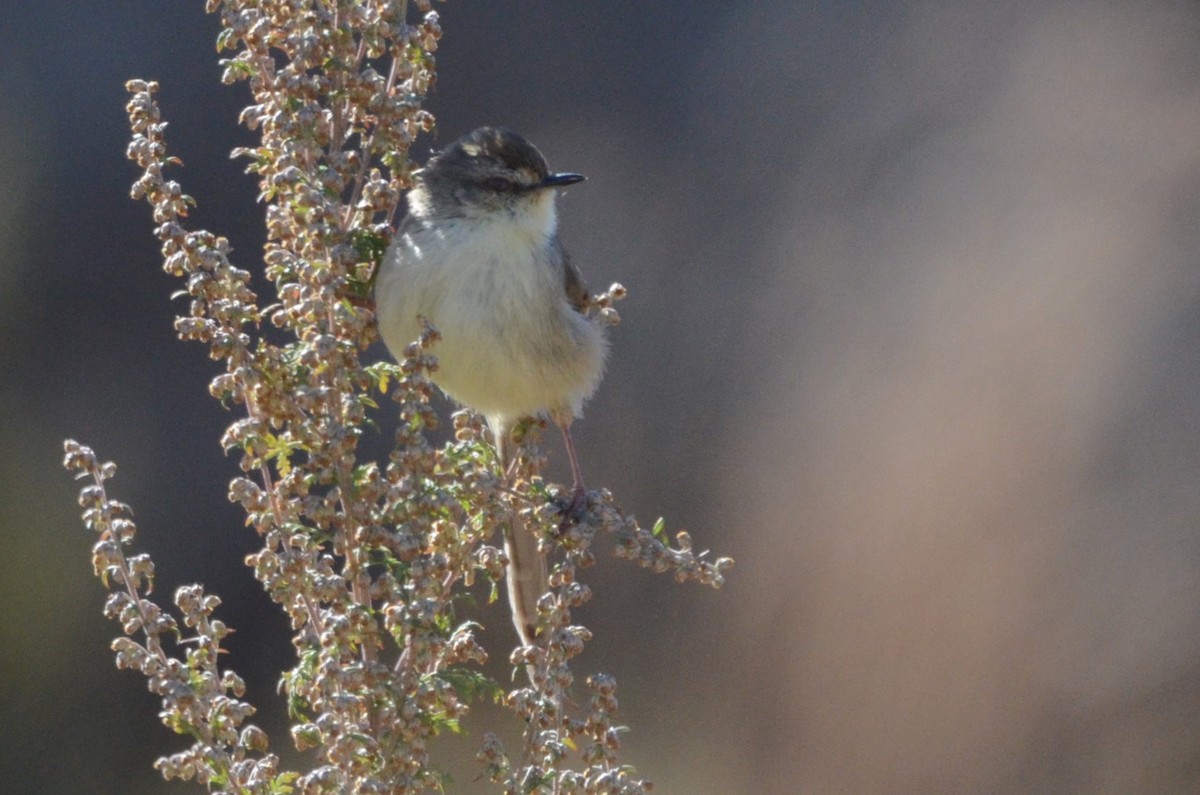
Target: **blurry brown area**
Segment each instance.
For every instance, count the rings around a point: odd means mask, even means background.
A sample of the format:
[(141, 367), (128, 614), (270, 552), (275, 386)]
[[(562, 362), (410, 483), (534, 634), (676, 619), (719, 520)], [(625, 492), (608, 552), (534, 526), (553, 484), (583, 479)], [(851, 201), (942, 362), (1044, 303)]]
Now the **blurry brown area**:
[[(579, 616), (597, 635), (580, 668), (616, 674), (626, 714), (626, 757), (664, 793), (1176, 793), (1200, 791), (1200, 24), (1197, 5), (1177, 2), (857, 3), (451, 3), (444, 4), (435, 147), (484, 122), (512, 125), (540, 146), (554, 167), (590, 176), (560, 202), (565, 240), (591, 284), (629, 286), (608, 377), (576, 429), (586, 475), (647, 522), (659, 514), (737, 565), (720, 593), (681, 586), (603, 556), (591, 572), (597, 597)], [(115, 671), (69, 479), (57, 469), (61, 437), (77, 436), (122, 467), (113, 489), (133, 505), (166, 596), (181, 582), (201, 581), (224, 597), (223, 618), (238, 629), (230, 656), (286, 756), (276, 675), (291, 659), (284, 625), (239, 561), (255, 541), (223, 494), (235, 467), (216, 445), (228, 415), (205, 396), (212, 367), (201, 350), (172, 340), (171, 280), (159, 272), (148, 218), (127, 196), (121, 83), (130, 76), (157, 78), (199, 222), (232, 237), (241, 266), (253, 268), (262, 238), (252, 182), (226, 154), (249, 137), (234, 127), (241, 92), (220, 87), (211, 43), (217, 28), (196, 3), (168, 7), (146, 0), (110, 13), (58, 2), (23, 11), (0, 56), (7, 112), (0, 121), (0, 407), (3, 411), (0, 667), (0, 790), (9, 793), (184, 792), (160, 781), (149, 764), (180, 744), (156, 723), (157, 706), (134, 675)], [(483, 709), (451, 745), (466, 755), (452, 792), (487, 792), (468, 760), (493, 714)], [(507, 643), (503, 614), (486, 614), (494, 644)]]

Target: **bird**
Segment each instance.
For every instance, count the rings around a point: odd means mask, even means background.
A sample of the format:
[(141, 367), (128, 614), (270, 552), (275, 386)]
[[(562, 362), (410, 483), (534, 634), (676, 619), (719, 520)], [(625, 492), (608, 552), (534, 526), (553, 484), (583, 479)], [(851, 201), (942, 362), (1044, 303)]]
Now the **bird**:
[[(502, 478), (507, 478), (513, 459), (511, 434), (515, 424), (524, 417), (545, 415), (561, 429), (573, 479), (572, 495), (563, 512), (568, 519), (586, 505), (586, 489), (569, 427), (602, 380), (609, 348), (602, 324), (586, 312), (590, 293), (559, 238), (556, 205), (557, 190), (584, 181), (583, 174), (551, 172), (543, 154), (517, 132), (499, 127), (479, 127), (435, 154), (414, 175), (414, 182), (406, 197), (408, 210), (381, 259), (375, 286), (376, 317), (381, 337), (395, 359), (422, 333), (422, 321), (430, 323), (441, 335), (433, 350), (438, 364), (430, 378), (450, 399), (483, 415), (493, 435)], [(537, 600), (548, 590), (546, 564), (533, 531), (509, 522), (504, 531), (507, 589), (516, 632), (525, 646), (537, 642)]]

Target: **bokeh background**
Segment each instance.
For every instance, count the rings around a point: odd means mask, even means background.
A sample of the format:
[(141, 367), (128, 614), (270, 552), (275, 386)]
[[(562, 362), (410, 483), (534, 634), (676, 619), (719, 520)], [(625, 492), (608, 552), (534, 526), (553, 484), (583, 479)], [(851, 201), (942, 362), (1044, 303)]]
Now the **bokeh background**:
[[(617, 675), (627, 724), (626, 757), (664, 793), (1179, 793), (1200, 791), (1200, 14), (1196, 2), (900, 2), (454, 2), (441, 5), (440, 83), (429, 104), (441, 127), (423, 153), (484, 122), (523, 130), (557, 166), (590, 176), (560, 202), (565, 240), (592, 284), (629, 286), (608, 376), (576, 435), (589, 478), (647, 521), (662, 513), (702, 545), (739, 561), (722, 592), (681, 585), (603, 556), (590, 575), (598, 598), (579, 615), (597, 634), (580, 667)], [(138, 675), (113, 669), (107, 624), (59, 442), (73, 435), (120, 464), (114, 492), (133, 505), (164, 594), (197, 580), (225, 598), (221, 616), (237, 628), (229, 655), (270, 729), (284, 720), (274, 683), (292, 658), (283, 622), (240, 561), (254, 539), (223, 494), (235, 467), (216, 442), (231, 417), (205, 394), (214, 367), (200, 347), (173, 339), (172, 279), (161, 273), (146, 207), (129, 199), (123, 81), (156, 78), (196, 223), (231, 237), (239, 264), (254, 268), (262, 241), (253, 182), (226, 153), (252, 139), (234, 123), (246, 89), (219, 85), (214, 21), (199, 3), (45, 1), (7, 9), (0, 35), (0, 525), (0, 790), (6, 793), (158, 793), (190, 790), (161, 782), (149, 764), (181, 743), (156, 722), (157, 705)], [(459, 792), (481, 792), (469, 755), (494, 714), (480, 709), (466, 739), (446, 744)], [(493, 642), (506, 641), (507, 618), (490, 612)]]

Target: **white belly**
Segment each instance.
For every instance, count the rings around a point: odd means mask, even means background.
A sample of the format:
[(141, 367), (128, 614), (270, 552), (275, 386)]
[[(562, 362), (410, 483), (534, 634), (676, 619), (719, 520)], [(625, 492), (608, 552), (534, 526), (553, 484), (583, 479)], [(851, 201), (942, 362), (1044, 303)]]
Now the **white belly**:
[(440, 364), (432, 379), (450, 398), (483, 414), (494, 424), (508, 424), (521, 417), (549, 410), (577, 413), (600, 382), (607, 346), (600, 327), (571, 308), (565, 295), (561, 265), (529, 253), (536, 250), (526, 238), (493, 230), (490, 234), (475, 227), (468, 237), (451, 225), (441, 236), (425, 230), (397, 236), (386, 254), (376, 287), (377, 311), (381, 336), (395, 356), (420, 335), (418, 315), (423, 316), (440, 332), (442, 339), (431, 349)]

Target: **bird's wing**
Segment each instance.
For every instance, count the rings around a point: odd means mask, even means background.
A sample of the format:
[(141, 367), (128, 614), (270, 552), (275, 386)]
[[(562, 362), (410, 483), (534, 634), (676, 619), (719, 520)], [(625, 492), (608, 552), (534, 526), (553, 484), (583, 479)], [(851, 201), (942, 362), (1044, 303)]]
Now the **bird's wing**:
[(571, 261), (569, 255), (556, 236), (552, 244), (558, 249), (563, 268), (564, 287), (569, 303), (579, 312), (584, 312), (589, 302), (589, 292), (580, 272)]

